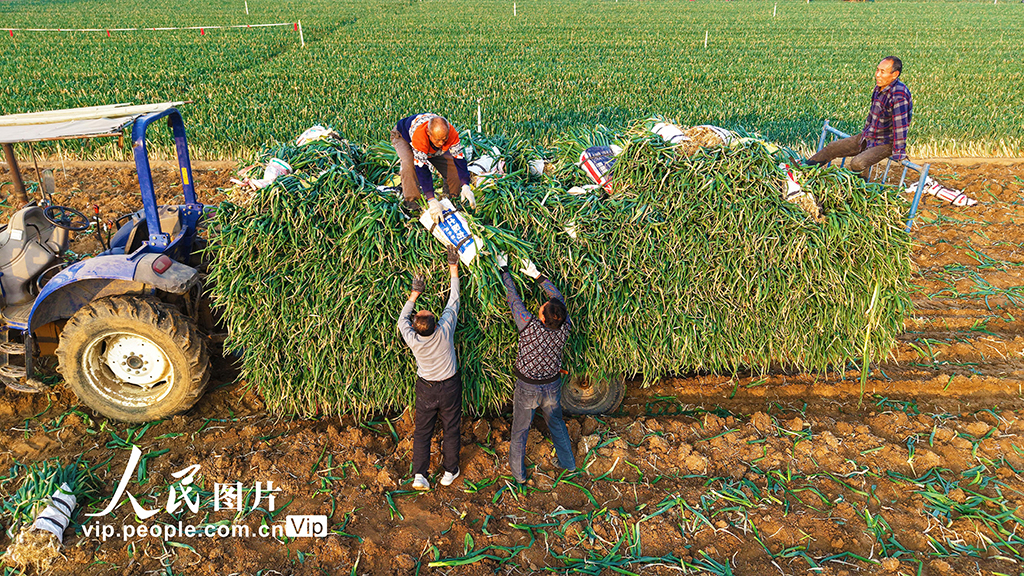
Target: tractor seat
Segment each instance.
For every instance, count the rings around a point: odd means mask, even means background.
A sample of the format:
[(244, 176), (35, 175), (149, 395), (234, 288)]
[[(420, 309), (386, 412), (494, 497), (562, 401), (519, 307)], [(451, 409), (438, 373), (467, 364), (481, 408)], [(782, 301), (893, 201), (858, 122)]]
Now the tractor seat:
[[(115, 233), (110, 242), (110, 248), (105, 254), (130, 254), (136, 251), (149, 239), (149, 225), (143, 209), (130, 215), (130, 219)], [(169, 234), (172, 238), (179, 234), (182, 228), (180, 211), (179, 206), (159, 206), (158, 212), (162, 232)]]
[(37, 206), (27, 206), (14, 214), (6, 228), (0, 234), (0, 282), (7, 305), (12, 305), (30, 301), (33, 297), (35, 278), (41, 273), (60, 261), (60, 257), (69, 245), (68, 231), (57, 227), (47, 221), (43, 214), (43, 209)]
[[(66, 250), (69, 244), (69, 236), (67, 230), (58, 227), (49, 222), (43, 214), (43, 208), (33, 205), (29, 205), (15, 213), (6, 227), (0, 234), (0, 246), (5, 246), (10, 241), (25, 244), (30, 242), (34, 239), (44, 244), (54, 252), (59, 254)], [(8, 259), (0, 257), (0, 263), (7, 261)]]

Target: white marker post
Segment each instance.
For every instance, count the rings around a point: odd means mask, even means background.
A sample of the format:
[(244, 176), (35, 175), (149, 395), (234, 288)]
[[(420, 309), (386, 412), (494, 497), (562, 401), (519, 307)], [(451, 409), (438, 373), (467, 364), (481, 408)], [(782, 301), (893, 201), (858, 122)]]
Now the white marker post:
[(704, 42), (704, 47), (706, 50), (708, 43), (708, 31), (706, 30)]
[(515, 1), (513, 4), (513, 14), (515, 18), (517, 15), (517, 5)]
[(775, 3), (773, 10), (773, 18), (777, 16), (777, 3)]
[(246, 15), (249, 15), (249, 10), (247, 2), (247, 0), (245, 0), (245, 9)]
[(482, 117), (481, 104), (482, 98), (478, 98), (477, 113), (477, 132), (482, 135)]
[(303, 49), (305, 45), (304, 42), (303, 29), (302, 27), (301, 20), (297, 21), (298, 26), (298, 30), (300, 35), (300, 45)]

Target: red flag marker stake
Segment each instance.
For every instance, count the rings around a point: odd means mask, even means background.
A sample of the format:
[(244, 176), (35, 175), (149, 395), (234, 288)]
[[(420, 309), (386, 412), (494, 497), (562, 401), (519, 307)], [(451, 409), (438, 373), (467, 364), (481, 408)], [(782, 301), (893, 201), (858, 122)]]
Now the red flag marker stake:
[(201, 36), (205, 35), (205, 31), (202, 27), (201, 30)]
[(298, 30), (298, 23), (294, 23), (294, 29), (293, 31), (297, 32)]
[(10, 37), (13, 38), (14, 38), (13, 30), (9, 30)]
[(108, 38), (111, 36), (109, 30), (106, 30), (106, 34)]

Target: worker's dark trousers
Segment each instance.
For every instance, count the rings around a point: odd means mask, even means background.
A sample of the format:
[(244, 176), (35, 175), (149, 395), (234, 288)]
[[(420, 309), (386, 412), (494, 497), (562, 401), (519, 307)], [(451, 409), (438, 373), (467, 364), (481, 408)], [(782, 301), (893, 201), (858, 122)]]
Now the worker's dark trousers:
[[(400, 159), (400, 175), (404, 200), (409, 201), (415, 200), (421, 197), (421, 191), (415, 171), (414, 157), (412, 148), (409, 142), (405, 140), (397, 129), (392, 129), (390, 137), (392, 145)], [(444, 183), (445, 195), (449, 198), (459, 197), (461, 182), (455, 165), (454, 158), (449, 151), (427, 159), (441, 175)]]
[(427, 476), (429, 472), (431, 443), (437, 418), (440, 417), (443, 431), (443, 466), (445, 470), (454, 474), (459, 471), (459, 459), (461, 443), (460, 432), (462, 409), (462, 387), (461, 376), (458, 372), (453, 376), (443, 381), (431, 382), (418, 377), (416, 381), (415, 420), (415, 428), (413, 436), (413, 473)]
[(861, 133), (853, 136), (835, 141), (829, 144), (809, 158), (810, 161), (824, 163), (840, 158), (853, 157), (844, 165), (849, 170), (860, 173), (867, 179), (867, 171), (870, 167), (892, 155), (892, 144), (885, 144), (871, 147), (867, 147)]

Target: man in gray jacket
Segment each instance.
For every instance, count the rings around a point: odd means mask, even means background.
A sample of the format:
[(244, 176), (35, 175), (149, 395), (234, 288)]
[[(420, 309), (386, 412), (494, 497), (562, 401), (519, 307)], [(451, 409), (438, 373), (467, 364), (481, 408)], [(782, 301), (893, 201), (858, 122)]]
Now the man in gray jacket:
[(462, 410), (462, 384), (454, 348), (454, 339), (459, 303), (458, 250), (449, 245), (447, 257), (451, 280), (449, 300), (438, 321), (430, 311), (424, 310), (412, 313), (417, 297), (426, 289), (423, 275), (415, 274), (410, 296), (399, 314), (397, 327), (404, 341), (412, 350), (417, 362), (417, 375), (415, 393), (415, 428), (413, 438), (413, 472), (415, 476), (412, 487), (417, 490), (430, 490), (429, 471), (431, 443), (436, 420), (440, 415), (443, 431), (443, 465), (445, 472), (440, 482), (444, 486), (449, 486), (459, 476), (460, 430)]

